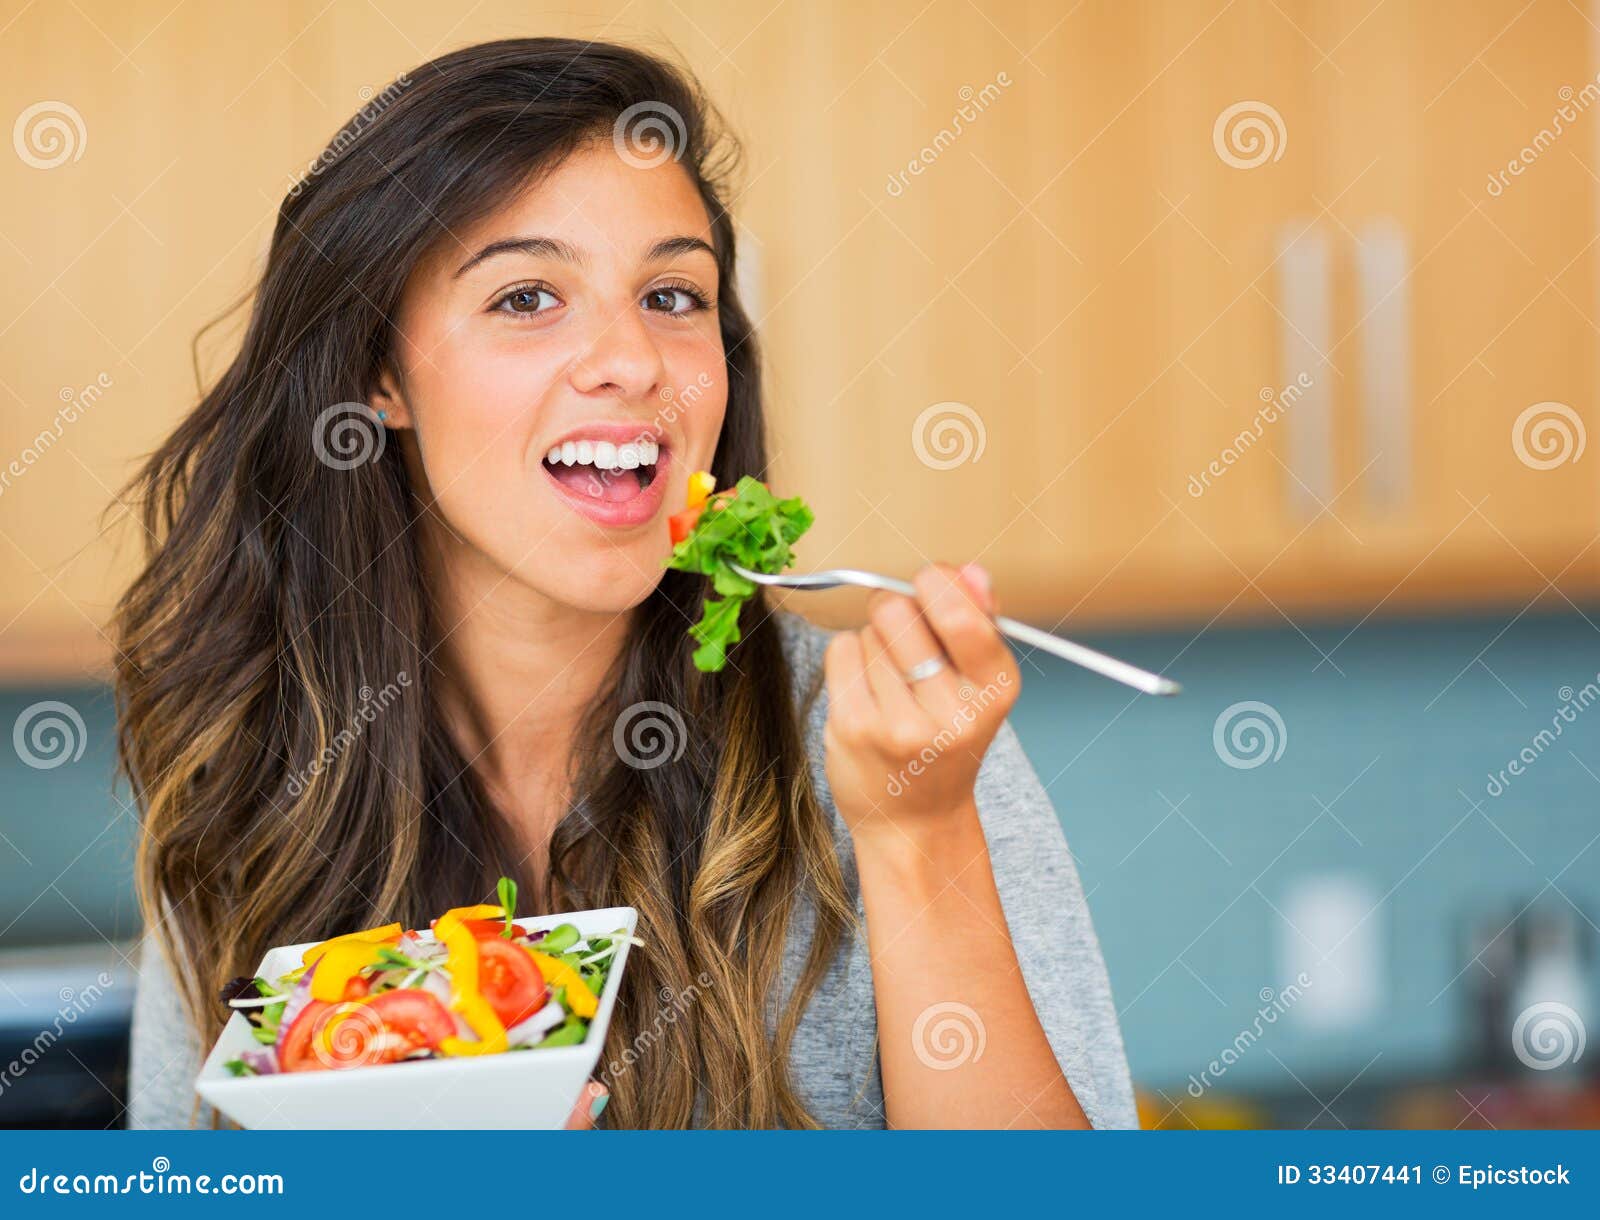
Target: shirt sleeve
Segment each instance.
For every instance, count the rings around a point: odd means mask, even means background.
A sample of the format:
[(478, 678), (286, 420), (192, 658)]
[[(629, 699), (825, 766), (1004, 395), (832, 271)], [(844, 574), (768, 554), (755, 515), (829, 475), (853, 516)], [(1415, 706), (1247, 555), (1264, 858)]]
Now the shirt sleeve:
[(1103, 958), (1079, 876), (1057, 815), (1009, 722), (1004, 723), (981, 764), (975, 793), (1001, 903), (1026, 986), (1043, 1029), (1080, 1105), (1095, 1128), (1135, 1129), (1139, 1126), (1124, 1044)]
[(206, 1052), (189, 1022), (165, 956), (155, 935), (147, 929), (141, 942), (131, 1030), (129, 1080), (126, 1119), (129, 1129), (168, 1129), (213, 1126), (214, 1111), (201, 1101), (193, 1088)]

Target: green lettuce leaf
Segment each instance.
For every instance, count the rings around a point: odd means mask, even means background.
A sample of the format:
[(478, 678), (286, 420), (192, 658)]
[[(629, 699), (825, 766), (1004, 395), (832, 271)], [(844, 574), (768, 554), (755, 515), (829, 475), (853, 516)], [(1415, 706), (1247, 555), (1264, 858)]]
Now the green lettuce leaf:
[(704, 600), (701, 620), (689, 629), (697, 645), (692, 662), (703, 672), (718, 672), (726, 663), (728, 649), (740, 639), (739, 614), (744, 604), (759, 587), (733, 570), (730, 563), (767, 574), (778, 574), (793, 564), (792, 544), (811, 527), (815, 516), (800, 498), (778, 499), (763, 483), (747, 475), (736, 484), (734, 496), (708, 502), (689, 537), (675, 547), (665, 566), (678, 570), (700, 573), (710, 578), (717, 598)]

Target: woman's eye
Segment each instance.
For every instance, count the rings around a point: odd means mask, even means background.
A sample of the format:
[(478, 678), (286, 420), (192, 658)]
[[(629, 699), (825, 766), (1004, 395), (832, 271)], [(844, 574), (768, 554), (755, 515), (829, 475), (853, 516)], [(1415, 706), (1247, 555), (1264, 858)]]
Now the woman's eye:
[(680, 314), (690, 312), (704, 307), (705, 303), (703, 298), (684, 288), (670, 287), (661, 287), (648, 291), (643, 302), (646, 310), (671, 314)]
[(496, 304), (497, 311), (519, 314), (536, 314), (548, 311), (561, 303), (554, 294), (545, 289), (533, 287), (523, 287), (507, 292)]

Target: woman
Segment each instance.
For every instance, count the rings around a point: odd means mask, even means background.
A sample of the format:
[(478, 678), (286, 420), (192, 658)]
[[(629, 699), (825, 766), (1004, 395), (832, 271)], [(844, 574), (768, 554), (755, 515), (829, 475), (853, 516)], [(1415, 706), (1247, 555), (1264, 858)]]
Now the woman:
[[(191, 1082), (223, 1019), (218, 986), (255, 966), (265, 948), (492, 899), (498, 875), (517, 878), (530, 911), (635, 905), (647, 949), (631, 957), (602, 1065), (648, 1045), (591, 1087), (573, 1121), (621, 1126), (1128, 1126), (1135, 1122), (1123, 1048), (1096, 939), (1057, 819), (1004, 718), (1020, 683), (981, 570), (931, 566), (917, 577), (918, 598), (876, 597), (867, 627), (831, 637), (754, 599), (723, 672), (697, 673), (686, 634), (705, 592), (702, 578), (661, 568), (690, 471), (709, 468), (724, 487), (767, 468), (755, 341), (734, 287), (734, 227), (722, 201), (728, 151), (695, 84), (656, 58), (617, 46), (531, 38), (470, 47), (399, 78), (285, 198), (240, 355), (135, 481), (154, 546), (118, 613), (122, 759), (145, 812), (138, 871), (148, 930), (134, 1025), (130, 1119), (136, 1127), (205, 1121)], [(630, 745), (642, 714), (676, 737), (648, 758)]]

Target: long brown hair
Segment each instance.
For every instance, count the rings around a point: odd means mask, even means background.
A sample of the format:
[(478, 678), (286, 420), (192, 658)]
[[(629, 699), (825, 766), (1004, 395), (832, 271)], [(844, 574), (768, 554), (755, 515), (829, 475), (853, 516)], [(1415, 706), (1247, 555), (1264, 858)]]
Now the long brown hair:
[[(504, 823), (438, 715), (437, 638), (414, 527), (419, 511), (396, 446), (356, 465), (328, 460), (327, 408), (364, 400), (391, 354), (391, 319), (411, 268), (446, 231), (468, 223), (629, 114), (655, 114), (712, 218), (730, 396), (713, 471), (723, 483), (767, 468), (759, 371), (751, 324), (736, 295), (734, 226), (722, 202), (735, 151), (692, 78), (652, 55), (619, 46), (555, 39), (519, 39), (466, 47), (400, 77), (340, 133), (283, 202), (240, 352), (130, 485), (153, 544), (116, 617), (120, 759), (144, 811), (137, 867), (142, 911), (172, 961), (194, 1026), (209, 1044), (225, 1016), (215, 997), (227, 978), (253, 971), (265, 949), (395, 920), (414, 927), (452, 905), (489, 900), (502, 872), (563, 908), (635, 905), (647, 948), (632, 956), (602, 1062), (615, 1065), (607, 1123), (640, 1127), (805, 1125), (812, 1122), (786, 1070), (790, 1038), (852, 919), (830, 828), (811, 787), (791, 674), (775, 622), (759, 600), (744, 611), (745, 637), (720, 675), (697, 674), (683, 633), (705, 593), (701, 579), (671, 570), (631, 616), (630, 635), (585, 725), (574, 767), (581, 799), (554, 831), (547, 877), (527, 877)], [(612, 742), (619, 715), (641, 703), (666, 704), (692, 728), (658, 766), (629, 765)], [(797, 902), (814, 908), (814, 935), (802, 978), (780, 997), (781, 953)]]

